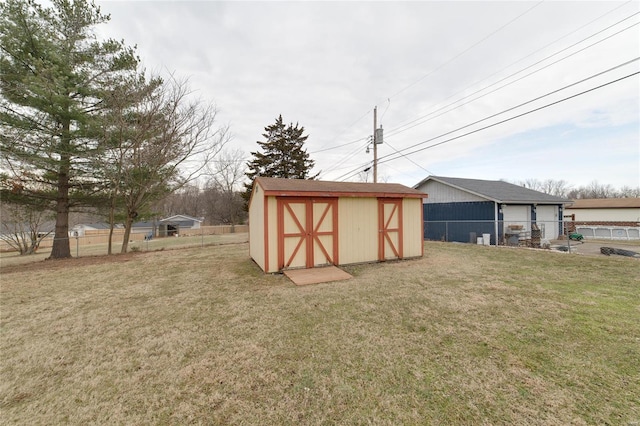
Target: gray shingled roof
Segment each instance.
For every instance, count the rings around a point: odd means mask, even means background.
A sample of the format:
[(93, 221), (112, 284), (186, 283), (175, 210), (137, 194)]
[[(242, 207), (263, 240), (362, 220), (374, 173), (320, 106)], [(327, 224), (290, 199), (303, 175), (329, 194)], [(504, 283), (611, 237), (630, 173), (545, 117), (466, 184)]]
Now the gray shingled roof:
[(496, 181), (473, 179), (436, 176), (429, 176), (414, 187), (415, 189), (430, 180), (436, 181), (491, 200), (496, 202), (510, 204), (524, 203), (549, 204), (562, 204), (571, 202), (571, 200), (547, 194), (503, 181)]

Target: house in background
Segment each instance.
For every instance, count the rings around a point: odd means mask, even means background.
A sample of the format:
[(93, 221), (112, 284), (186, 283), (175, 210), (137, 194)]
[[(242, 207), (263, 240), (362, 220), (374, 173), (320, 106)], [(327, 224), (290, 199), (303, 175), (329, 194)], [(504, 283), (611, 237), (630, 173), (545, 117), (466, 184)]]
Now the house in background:
[(200, 229), (201, 225), (205, 218), (196, 218), (185, 215), (175, 215), (170, 217), (162, 219), (158, 221), (158, 236), (172, 236), (179, 235), (181, 231)]
[[(77, 224), (69, 229), (69, 237), (84, 237), (87, 231), (97, 231), (102, 230), (102, 231), (110, 229), (110, 225), (105, 222), (95, 222), (97, 223), (81, 224)], [(113, 229), (123, 229), (123, 224), (115, 224)]]
[(606, 199), (582, 199), (574, 200), (573, 204), (565, 208), (564, 218), (570, 223), (570, 228), (581, 234), (586, 238), (623, 239), (640, 239), (640, 198), (608, 198)]
[[(202, 223), (204, 219), (191, 217), (186, 215), (175, 215), (170, 217), (158, 220), (150, 221), (143, 221), (133, 222), (131, 230), (132, 234), (142, 234), (149, 235), (153, 237), (162, 237), (179, 235), (181, 230), (183, 231), (196, 229), (200, 229)], [(89, 233), (96, 233), (96, 231), (105, 231), (109, 230), (109, 223), (93, 223), (91, 224), (78, 224), (70, 229), (70, 236), (84, 237)], [(122, 224), (115, 224), (114, 229), (123, 231), (124, 227)]]
[(513, 243), (514, 236), (516, 245), (523, 239), (530, 238), (533, 223), (540, 232), (540, 237), (549, 240), (557, 238), (562, 232), (563, 205), (570, 200), (528, 189), (508, 182), (435, 176), (430, 176), (413, 187), (430, 195), (423, 200), (424, 228), (424, 239), (464, 242), (474, 242), (475, 237), (487, 236), (492, 244)]
[(565, 208), (565, 216), (571, 216), (571, 220), (581, 224), (602, 225), (640, 226), (640, 198), (605, 198), (603, 199), (578, 199), (573, 201), (573, 204)]
[(419, 257), (423, 255), (422, 220), (422, 199), (426, 194), (399, 184), (379, 183), (358, 183), (257, 177), (254, 183), (249, 204), (249, 248), (252, 259), (267, 273), (296, 268), (312, 268), (318, 266), (370, 262)]

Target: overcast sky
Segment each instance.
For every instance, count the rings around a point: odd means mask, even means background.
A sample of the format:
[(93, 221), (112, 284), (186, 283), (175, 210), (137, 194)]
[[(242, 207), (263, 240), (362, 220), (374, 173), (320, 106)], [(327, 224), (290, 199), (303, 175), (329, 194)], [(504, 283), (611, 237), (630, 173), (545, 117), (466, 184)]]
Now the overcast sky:
[[(640, 1), (617, 2), (482, 2), (344, 2), (98, 1), (103, 12), (111, 14), (111, 22), (101, 29), (101, 34), (135, 44), (147, 69), (169, 71), (188, 79), (200, 97), (217, 104), (219, 124), (229, 124), (234, 137), (229, 146), (245, 151), (248, 160), (266, 126), (272, 124), (280, 113), (286, 123), (299, 123), (309, 136), (306, 146), (323, 180), (358, 180), (358, 173), (369, 166), (374, 156), (365, 152), (368, 137), (373, 133), (373, 107), (378, 106), (378, 122), (385, 130), (385, 142), (379, 146), (379, 180), (414, 185), (429, 175), (517, 181), (528, 179), (563, 179), (577, 187), (594, 181), (615, 186), (640, 186), (640, 77), (636, 74), (640, 69)], [(456, 137), (536, 109), (540, 110), (468, 135)], [(546, 106), (574, 95), (572, 99)], [(504, 113), (508, 109), (534, 101)]]

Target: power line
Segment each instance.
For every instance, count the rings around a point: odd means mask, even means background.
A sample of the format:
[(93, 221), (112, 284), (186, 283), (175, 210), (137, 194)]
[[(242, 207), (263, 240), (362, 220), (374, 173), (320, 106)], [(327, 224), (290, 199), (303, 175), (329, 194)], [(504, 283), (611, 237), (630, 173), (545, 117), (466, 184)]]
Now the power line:
[(412, 87), (419, 83), (426, 78), (437, 71), (454, 61), (466, 53), (482, 43), (517, 20), (528, 13), (532, 10), (537, 7), (545, 1), (540, 1), (523, 12), (486, 36), (477, 42), (473, 44), (464, 50), (427, 73), (421, 77), (415, 82), (410, 84), (394, 94), (387, 98), (390, 99), (397, 96)]
[[(594, 91), (634, 76), (640, 74), (640, 70), (627, 75), (592, 88), (542, 106), (492, 124), (440, 142), (407, 153), (404, 155), (409, 155), (429, 149), (461, 138), (496, 126), (546, 108)], [(452, 132), (448, 132), (444, 134), (419, 143), (405, 149), (409, 149), (429, 142)], [(395, 160), (401, 157), (387, 158), (393, 154), (385, 156), (387, 159), (383, 161), (379, 161), (379, 164)], [(462, 128), (455, 130), (456, 132)], [(485, 119), (478, 121), (479, 122)]]
[[(316, 151), (311, 152), (308, 154), (313, 154), (330, 150), (339, 148), (353, 144), (366, 139), (366, 137), (335, 146), (321, 149)], [(364, 118), (369, 115), (372, 110), (370, 109), (364, 114), (356, 120), (334, 138), (334, 142), (341, 134), (343, 134), (352, 127)]]
[(387, 141), (384, 143), (391, 148), (397, 153), (412, 163), (430, 174), (434, 174), (432, 172), (425, 168), (421, 165), (417, 163), (400, 151), (398, 150), (394, 147)]
[(369, 141), (368, 140), (364, 146), (359, 146), (349, 154), (343, 158), (343, 159), (326, 170), (322, 171), (321, 174), (324, 175), (329, 172), (334, 171), (338, 168), (337, 167), (344, 163), (356, 155), (357, 153), (362, 151), (362, 149), (366, 148), (369, 143)]
[[(544, 0), (537, 3), (486, 36), (466, 49), (429, 72), (413, 83), (409, 85), (387, 98), (388, 104), (386, 109), (381, 118), (383, 117), (389, 107), (391, 98), (396, 96), (417, 84), (424, 79), (455, 60), (503, 29), (517, 20), (544, 2)], [(350, 142), (334, 146), (311, 152), (308, 154), (314, 154), (339, 148), (353, 144), (358, 142), (363, 139), (359, 139)], [(347, 129), (350, 128), (371, 112), (369, 109), (365, 114), (348, 127)]]
[[(635, 16), (640, 12), (637, 12), (597, 32), (526, 67), (504, 78), (440, 108), (430, 113), (409, 122), (403, 126), (399, 126), (387, 133), (388, 136), (393, 136), (430, 120), (426, 120), (413, 126), (402, 129), (408, 125), (433, 114), (472, 96), (524, 71), (553, 57), (619, 24)], [(592, 44), (568, 55), (556, 61), (504, 85), (444, 112), (438, 116), (442, 115), (490, 94), (547, 68), (555, 64), (585, 50), (639, 24), (634, 24)], [(390, 98), (398, 95), (421, 81), (428, 76), (457, 58), (507, 26), (543, 2), (540, 2), (535, 5), (498, 29), (462, 52), (428, 73), (415, 82), (386, 99), (390, 104)], [(522, 61), (544, 49), (571, 35), (631, 2), (628, 1), (620, 5), (594, 19), (548, 44), (540, 48), (528, 55), (514, 62), (502, 70), (504, 70)], [(312, 152), (313, 153), (322, 152), (336, 149), (356, 143), (365, 139), (361, 138), (350, 142)], [(342, 164), (356, 154), (352, 153), (347, 157), (326, 172), (335, 170), (335, 166)], [(502, 71), (501, 70), (469, 86), (465, 90), (480, 82), (484, 81)], [(456, 131), (478, 123), (476, 122), (456, 130)], [(364, 116), (359, 118), (354, 124), (359, 121), (371, 111), (368, 111)], [(398, 154), (403, 155), (401, 152), (392, 147)], [(486, 118), (485, 120), (495, 116), (500, 114), (496, 114)], [(502, 112), (503, 113), (518, 107), (514, 107), (510, 109)], [(518, 105), (522, 106), (534, 100)], [(447, 98), (448, 99), (456, 95), (452, 95)], [(440, 138), (446, 134), (439, 136)], [(404, 149), (410, 149), (410, 147)], [(388, 157), (388, 155), (382, 158)]]
[[(466, 96), (439, 108), (429, 113), (419, 117), (393, 129), (387, 131), (387, 137), (392, 136), (431, 120), (426, 120), (404, 129), (403, 128), (417, 121), (430, 116), (473, 95), (489, 88), (542, 62), (620, 23), (638, 14), (639, 13), (635, 13), (627, 17), (586, 38), (539, 61), (490, 85), (476, 91)], [(491, 33), (465, 50), (420, 78), (419, 80), (397, 92), (393, 95), (387, 98), (387, 106), (381, 118), (382, 119), (386, 113), (390, 105), (390, 98), (398, 95), (421, 81), (428, 76), (470, 50), (532, 10), (544, 1), (541, 1)], [(451, 96), (444, 99), (446, 100), (458, 94), (463, 92), (477, 84), (490, 78), (508, 68), (522, 61), (544, 49), (573, 34), (587, 26), (631, 2), (631, 0), (629, 0), (583, 25), (524, 57), (512, 63), (506, 67), (473, 84)], [(329, 151), (351, 145), (366, 139), (366, 136), (352, 141), (310, 152), (309, 154), (314, 154)], [(449, 112), (516, 82), (532, 74), (530, 74), (482, 95), (443, 113)], [(370, 114), (371, 110), (368, 111), (346, 128), (341, 134), (355, 125), (365, 117)], [(558, 62), (557, 61), (533, 72), (540, 71)], [(562, 59), (566, 59), (581, 51), (579, 51)], [(334, 140), (338, 139), (337, 135)]]
[[(417, 149), (407, 153), (402, 152), (398, 152), (399, 156), (391, 157), (395, 154), (389, 154), (380, 158), (379, 164), (385, 163), (423, 151), (432, 148), (436, 147), (461, 138), (496, 126), (538, 111), (591, 92), (640, 74), (640, 70), (592, 88), (542, 106), (486, 126), (471, 131), (425, 147)], [(434, 137), (400, 150), (405, 151), (414, 148), (463, 129), (519, 107), (557, 92), (565, 89), (567, 87), (563, 87), (540, 97), (503, 111), (459, 128)], [(359, 173), (363, 166), (359, 166), (351, 172), (343, 174), (339, 179)], [(612, 70), (607, 70), (579, 82), (574, 83), (568, 86), (569, 87)], [(637, 61), (640, 57), (613, 68), (614, 69), (632, 62)]]
[(354, 144), (361, 141), (365, 140), (367, 137), (363, 137), (356, 140), (342, 144), (330, 147), (325, 148), (308, 153), (310, 154), (314, 154), (323, 152), (335, 149)]
[[(362, 171), (365, 171), (372, 167), (373, 162), (372, 161), (368, 161), (368, 162), (362, 164), (355, 169), (340, 176), (335, 179), (337, 181), (343, 181), (352, 177), (356, 175)], [(370, 166), (366, 169), (363, 170), (363, 168), (368, 165)]]
[[(592, 75), (588, 77), (560, 88), (517, 105), (466, 125), (450, 131), (425, 141), (402, 149), (402, 151), (413, 148), (433, 140), (456, 132), (500, 115), (531, 103), (564, 90), (605, 74), (632, 63), (640, 60), (640, 56), (633, 59), (601, 72)], [(394, 154), (388, 154), (385, 156), (380, 157), (381, 160)]]
[(411, 121), (404, 125), (395, 128), (388, 131), (387, 137), (396, 135), (452, 111), (519, 81), (560, 62), (613, 37), (640, 24), (637, 23), (633, 24), (621, 30), (568, 55), (514, 80), (468, 101), (454, 107), (426, 120), (424, 120), (411, 126), (408, 125), (417, 121), (430, 116), (442, 110), (474, 95), (485, 90), (534, 66), (573, 47), (582, 42), (640, 13), (640, 11), (588, 37), (538, 61), (514, 73), (457, 100), (441, 107), (429, 113)]
[[(464, 92), (477, 84), (487, 80), (497, 74), (528, 58), (567, 37), (590, 25), (631, 2), (630, 0), (614, 8), (581, 26), (548, 44), (523, 57), (500, 70), (468, 86), (464, 89), (453, 94), (444, 99), (443, 102), (459, 94)], [(635, 13), (599, 31), (564, 49), (557, 52), (553, 55), (547, 57), (542, 60), (506, 77), (505, 78), (456, 101), (455, 101), (432, 112), (417, 118), (406, 123), (406, 125), (410, 124), (420, 119), (428, 116), (460, 101), (492, 86), (531, 67), (547, 59), (560, 53), (565, 50), (591, 38), (608, 29), (638, 14), (639, 13)], [(404, 124), (391, 130), (387, 133), (388, 137), (392, 132), (405, 126)]]

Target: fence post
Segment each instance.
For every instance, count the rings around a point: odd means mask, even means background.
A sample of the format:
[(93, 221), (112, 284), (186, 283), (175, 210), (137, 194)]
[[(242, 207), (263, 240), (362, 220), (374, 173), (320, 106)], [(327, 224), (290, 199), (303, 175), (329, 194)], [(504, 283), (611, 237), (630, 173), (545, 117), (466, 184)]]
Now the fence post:
[(79, 235), (78, 231), (73, 231), (73, 236), (75, 237), (76, 243), (76, 256), (78, 259), (79, 255)]

